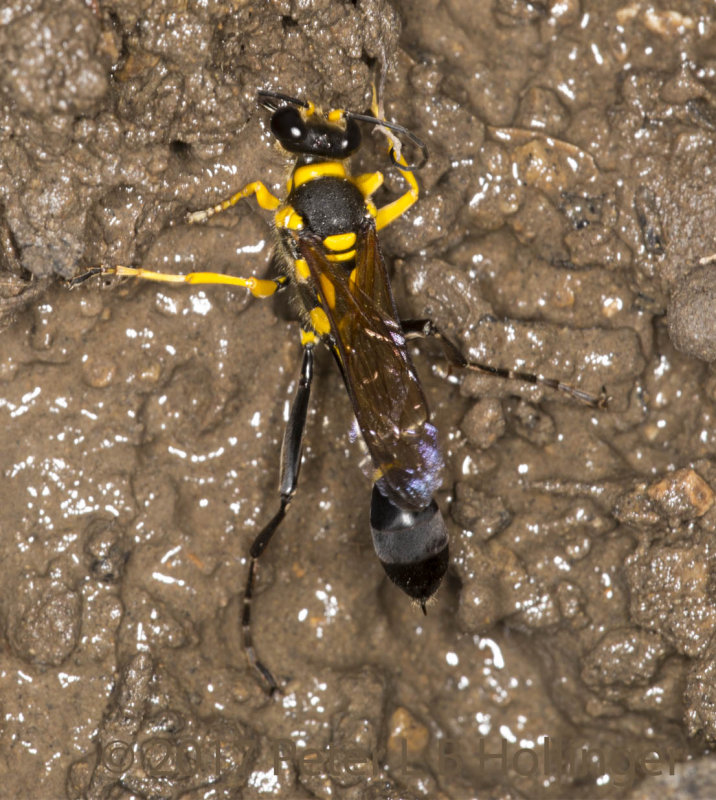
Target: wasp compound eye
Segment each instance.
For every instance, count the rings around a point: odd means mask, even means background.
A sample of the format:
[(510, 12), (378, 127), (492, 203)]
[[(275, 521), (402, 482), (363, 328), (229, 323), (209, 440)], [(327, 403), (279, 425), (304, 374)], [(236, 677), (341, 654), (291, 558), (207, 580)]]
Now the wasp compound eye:
[(301, 115), (297, 109), (289, 106), (285, 106), (277, 110), (271, 117), (271, 129), (273, 133), (282, 145), (289, 150), (301, 144), (305, 139), (307, 130), (306, 125)]
[(413, 512), (399, 508), (374, 485), (372, 492), (370, 522), (375, 551), (391, 581), (411, 597), (423, 604), (436, 592), (447, 569), (449, 559), (447, 530), (440, 511), (434, 499), (423, 511)]

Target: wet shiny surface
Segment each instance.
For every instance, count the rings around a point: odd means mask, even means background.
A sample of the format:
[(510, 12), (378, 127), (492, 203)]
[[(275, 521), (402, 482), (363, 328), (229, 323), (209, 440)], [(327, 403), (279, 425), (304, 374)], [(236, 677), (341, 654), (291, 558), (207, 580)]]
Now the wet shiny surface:
[[(429, 343), (415, 354), (447, 462), (438, 501), (448, 521), (452, 559), (448, 579), (425, 617), (388, 583), (371, 547), (368, 520), (370, 493), (344, 387), (328, 353), (319, 358), (298, 494), (282, 530), (262, 558), (253, 612), (255, 647), (286, 689), (268, 701), (246, 666), (240, 642), (239, 605), (250, 542), (275, 509), (280, 442), (299, 367), (298, 331), (281, 303), (250, 301), (242, 291), (89, 282), (75, 290), (54, 285), (4, 332), (0, 354), (0, 468), (3, 478), (0, 691), (4, 721), (0, 738), (8, 796), (250, 797), (432, 798), (625, 796), (643, 777), (634, 762), (658, 749), (664, 770), (651, 796), (679, 789), (667, 761), (702, 755), (716, 732), (713, 710), (714, 430), (716, 383), (708, 365), (674, 349), (662, 314), (678, 301), (680, 348), (708, 356), (711, 328), (697, 326), (693, 294), (676, 292), (713, 251), (713, 126), (707, 100), (713, 78), (711, 5), (697, 2), (677, 11), (636, 5), (504, 2), (399, 8), (404, 28), (400, 53), (383, 3), (293, 9), (293, 18), (250, 5), (187, 10), (167, 18), (163, 6), (73, 6), (84, 25), (48, 28), (72, 47), (54, 47), (55, 59), (78, 58), (78, 76), (115, 74), (116, 99), (107, 101), (105, 80), (73, 83), (75, 95), (45, 75), (42, 60), (24, 58), (25, 84), (7, 78), (3, 125), (16, 135), (0, 144), (6, 218), (23, 264), (41, 275), (100, 261), (187, 272), (204, 268), (265, 275), (272, 239), (265, 216), (247, 204), (198, 227), (181, 224), (185, 208), (201, 208), (257, 178), (279, 192), (287, 169), (255, 107), (255, 89), (267, 86), (362, 111), (371, 77), (360, 53), (398, 52), (385, 92), (386, 112), (427, 140), (432, 157), (420, 175), (420, 204), (381, 235), (405, 318), (432, 317), (471, 358), (544, 374), (611, 397), (608, 411), (597, 411), (541, 387), (448, 370)], [(9, 6), (0, 35), (10, 65), (21, 56), (9, 37), (40, 30), (40, 19)], [(383, 153), (367, 145), (359, 168), (386, 171), (385, 200), (402, 190)], [(569, 769), (580, 747), (603, 751), (606, 761)], [(122, 56), (116, 28), (139, 31)]]

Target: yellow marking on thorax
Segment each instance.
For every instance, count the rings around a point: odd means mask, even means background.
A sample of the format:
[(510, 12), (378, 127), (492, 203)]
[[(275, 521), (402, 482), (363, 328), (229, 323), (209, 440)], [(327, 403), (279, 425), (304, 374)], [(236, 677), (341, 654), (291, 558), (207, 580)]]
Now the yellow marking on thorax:
[(349, 232), (328, 236), (323, 239), (323, 244), (326, 249), (334, 251), (344, 251), (354, 246), (356, 242), (356, 234), (353, 232)]
[(308, 265), (306, 259), (296, 259), (294, 262), (294, 266), (299, 282), (305, 282), (310, 278), (310, 273)]
[(332, 309), (335, 307), (335, 287), (329, 278), (325, 274), (320, 274), (319, 279), (323, 296), (328, 307)]
[(347, 174), (346, 169), (343, 163), (339, 161), (329, 161), (325, 162), (305, 165), (296, 168), (289, 182), (289, 192), (293, 188), (297, 188), (303, 184), (315, 179), (325, 177), (332, 177), (347, 178)]
[(355, 258), (355, 249), (352, 249), (356, 242), (356, 235), (353, 231), (326, 237), (322, 243), (325, 249), (331, 251), (336, 251), (326, 253), (326, 258), (332, 262), (338, 262), (347, 261)]
[(324, 310), (318, 306), (310, 310), (309, 315), (310, 321), (312, 326), (318, 335), (322, 336), (327, 335), (330, 331), (330, 322)]
[(328, 261), (334, 262), (338, 262), (347, 261), (355, 258), (356, 252), (353, 248), (353, 250), (347, 251), (343, 253), (335, 253), (325, 254)]

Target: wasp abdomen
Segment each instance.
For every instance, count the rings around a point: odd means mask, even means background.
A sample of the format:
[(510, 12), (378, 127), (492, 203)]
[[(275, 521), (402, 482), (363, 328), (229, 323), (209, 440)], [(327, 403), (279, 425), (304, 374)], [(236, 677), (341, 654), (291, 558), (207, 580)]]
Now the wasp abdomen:
[(436, 591), (447, 569), (449, 558), (448, 536), (445, 524), (436, 502), (432, 500), (426, 508), (417, 512), (407, 511), (394, 503), (380, 491), (376, 484), (372, 493), (370, 519), (374, 548), (389, 578), (408, 595), (419, 601), (425, 612), (425, 603)]

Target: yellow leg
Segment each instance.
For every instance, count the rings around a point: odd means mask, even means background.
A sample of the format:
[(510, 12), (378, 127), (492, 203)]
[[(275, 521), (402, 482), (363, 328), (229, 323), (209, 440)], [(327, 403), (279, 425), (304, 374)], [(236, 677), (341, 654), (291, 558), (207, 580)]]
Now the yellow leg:
[(300, 332), (301, 344), (303, 346), (309, 345), (313, 345), (317, 344), (320, 340), (318, 335), (313, 331), (302, 328)]
[(202, 222), (214, 215), (233, 206), (242, 199), (251, 195), (255, 195), (258, 205), (262, 208), (268, 210), (276, 210), (280, 204), (280, 200), (273, 195), (265, 186), (261, 181), (256, 181), (249, 184), (226, 200), (216, 205), (206, 209), (190, 213), (185, 217), (188, 223), (192, 223)]
[[(377, 230), (381, 230), (402, 215), (417, 201), (419, 194), (419, 188), (416, 180), (412, 172), (398, 168), (402, 176), (408, 185), (408, 191), (390, 203), (378, 209), (375, 217)], [(406, 163), (404, 158), (401, 153), (397, 158), (398, 163), (405, 165)]]
[(383, 183), (384, 178), (381, 172), (376, 172), (372, 173), (367, 173), (356, 176), (351, 179), (353, 183), (357, 186), (365, 198), (367, 198), (373, 195)]
[(113, 267), (106, 266), (94, 267), (71, 281), (71, 287), (96, 274), (125, 276), (165, 283), (202, 284), (218, 284), (242, 287), (248, 289), (255, 297), (262, 298), (270, 297), (289, 282), (289, 277), (281, 276), (274, 279), (261, 279), (253, 277), (245, 278), (210, 272), (198, 272), (182, 275), (156, 272), (141, 268), (137, 268), (118, 265)]
[[(394, 221), (403, 214), (417, 201), (419, 194), (419, 187), (411, 170), (403, 170), (398, 166), (399, 171), (408, 185), (408, 191), (395, 200), (379, 209), (375, 216), (377, 230), (380, 230)], [(398, 165), (406, 166), (407, 162), (399, 151), (399, 145), (395, 136), (385, 126), (378, 129), (384, 132), (389, 142), (389, 152), (395, 153), (395, 159)], [(377, 95), (376, 87), (374, 83), (373, 88), (371, 110), (376, 119), (383, 119)]]

